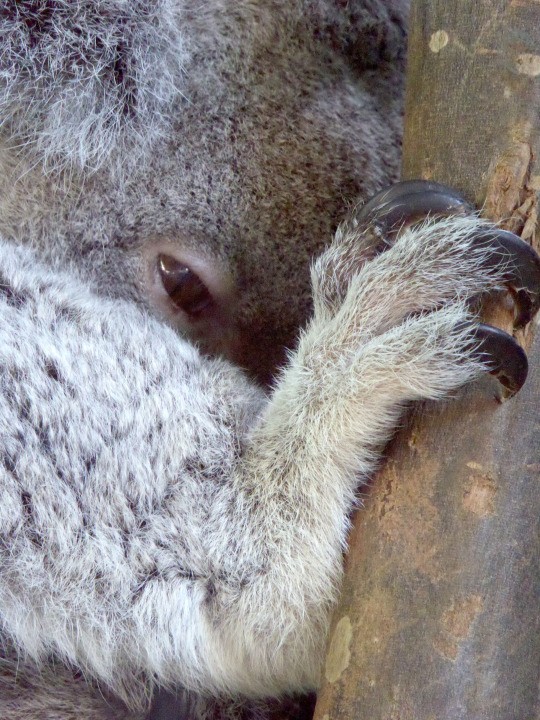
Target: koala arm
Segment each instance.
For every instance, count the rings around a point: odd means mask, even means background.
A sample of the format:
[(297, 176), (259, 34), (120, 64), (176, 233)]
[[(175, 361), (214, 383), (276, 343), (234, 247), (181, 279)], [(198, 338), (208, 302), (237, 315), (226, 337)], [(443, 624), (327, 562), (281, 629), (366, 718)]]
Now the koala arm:
[(38, 659), (53, 653), (80, 666), (135, 705), (153, 682), (179, 684), (204, 691), (272, 695), (317, 685), (329, 610), (335, 597), (351, 507), (359, 475), (370, 474), (407, 401), (442, 397), (486, 368), (473, 352), (466, 297), (501, 284), (503, 272), (488, 244), (474, 245), (480, 225), (474, 218), (456, 218), (405, 232), (389, 251), (356, 268), (358, 229), (348, 228), (314, 266), (315, 314), (269, 399), (227, 362), (202, 357), (194, 347), (129, 303), (96, 298), (76, 279), (44, 269), (28, 251), (3, 242), (0, 251), (0, 419), (1, 535), (0, 609), (4, 630), (20, 649)]

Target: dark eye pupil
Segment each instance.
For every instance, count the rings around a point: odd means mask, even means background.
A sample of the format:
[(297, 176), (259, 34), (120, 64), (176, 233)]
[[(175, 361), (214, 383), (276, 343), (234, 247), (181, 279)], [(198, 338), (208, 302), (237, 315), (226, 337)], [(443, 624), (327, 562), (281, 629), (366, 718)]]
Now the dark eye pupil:
[(168, 255), (160, 254), (158, 258), (158, 267), (164, 288), (176, 307), (191, 315), (197, 315), (207, 308), (213, 301), (207, 288), (200, 279), (190, 268)]

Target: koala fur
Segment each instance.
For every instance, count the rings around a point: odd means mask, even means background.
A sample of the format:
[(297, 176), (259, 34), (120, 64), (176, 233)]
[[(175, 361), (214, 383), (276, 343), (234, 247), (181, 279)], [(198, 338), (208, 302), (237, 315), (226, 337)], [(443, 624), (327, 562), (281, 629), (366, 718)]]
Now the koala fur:
[[(264, 700), (314, 690), (319, 677), (329, 613), (337, 595), (349, 518), (359, 480), (370, 475), (407, 402), (443, 397), (484, 370), (472, 355), (466, 298), (500, 285), (502, 268), (483, 269), (490, 248), (472, 243), (480, 221), (460, 217), (407, 230), (387, 253), (370, 260), (368, 234), (350, 209), (398, 176), (406, 0), (152, 0), (6, 0), (0, 10), (0, 461), (0, 609), (5, 657), (0, 666), (0, 715), (7, 720), (142, 719), (155, 687), (169, 687), (178, 697), (159, 717), (274, 717)], [(201, 255), (231, 286), (226, 332), (208, 338), (154, 300), (148, 260), (161, 250)]]
[[(153, 683), (185, 686), (201, 692), (262, 697), (316, 687), (329, 611), (334, 601), (358, 475), (367, 477), (407, 401), (442, 397), (482, 372), (482, 363), (470, 355), (471, 335), (464, 297), (501, 285), (504, 268), (484, 269), (489, 248), (473, 244), (477, 222), (460, 218), (405, 232), (393, 248), (355, 271), (358, 234), (339, 236), (313, 268), (315, 313), (270, 398), (227, 361), (203, 357), (191, 344), (131, 302), (96, 297), (71, 277), (42, 268), (29, 250), (4, 242), (0, 252), (2, 320), (2, 567), (0, 598), (4, 628), (15, 645), (36, 661), (54, 655), (98, 679), (133, 706), (140, 704)], [(395, 268), (409, 268), (409, 281), (396, 298)], [(437, 275), (441, 262), (448, 272)]]
[[(150, 3), (154, 14), (148, 17), (147, 3), (116, 0), (83, 0), (64, 2), (4, 2), (1, 18), (0, 106), (4, 108), (4, 137), (0, 151), (0, 231), (7, 237), (37, 248), (42, 258), (60, 267), (77, 266), (101, 294), (123, 296), (148, 306), (144, 249), (153, 243), (166, 243), (203, 253), (225, 270), (238, 294), (229, 306), (236, 339), (225, 347), (210, 346), (267, 380), (285, 357), (283, 347), (293, 347), (298, 329), (310, 314), (309, 268), (312, 257), (327, 245), (349, 205), (367, 198), (398, 175), (401, 126), (401, 100), (406, 2), (367, 3), (359, 0), (340, 10), (339, 3), (272, 0), (242, 2), (166, 0)], [(151, 100), (139, 100), (165, 65), (179, 88), (171, 110), (164, 100), (154, 114), (146, 112)], [(171, 34), (177, 34), (178, 62), (160, 60), (149, 50), (141, 56), (140, 48), (162, 24), (169, 28), (161, 43), (169, 49)], [(20, 46), (21, 23), (29, 46), (41, 49), (41, 61), (28, 61)], [(81, 128), (72, 94), (84, 101), (86, 122)], [(71, 120), (65, 130), (56, 107), (66, 108)], [(112, 46), (122, 27), (131, 28), (125, 42)], [(52, 126), (60, 137), (48, 146)], [(119, 110), (119, 96), (132, 102)], [(41, 25), (31, 20), (41, 7)], [(176, 14), (176, 26), (170, 27), (171, 12)], [(69, 60), (58, 59), (63, 46)], [(29, 109), (23, 98), (33, 96)], [(115, 72), (120, 62), (125, 74)], [(70, 21), (78, 31), (69, 33)], [(137, 88), (126, 95), (125, 86)]]

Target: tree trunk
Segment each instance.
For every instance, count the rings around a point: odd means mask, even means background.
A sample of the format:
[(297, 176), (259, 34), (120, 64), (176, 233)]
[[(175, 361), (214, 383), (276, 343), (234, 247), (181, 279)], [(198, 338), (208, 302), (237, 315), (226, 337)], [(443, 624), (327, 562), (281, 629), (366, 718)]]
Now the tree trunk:
[[(518, 336), (528, 350), (531, 374), (521, 393), (508, 401), (491, 376), (462, 391), (456, 399), (444, 404), (424, 404), (415, 410), (389, 448), (387, 461), (367, 494), (364, 508), (356, 514), (347, 560), (343, 594), (331, 628), (323, 682), (315, 715), (316, 720), (533, 720), (540, 717), (539, 689), (540, 667), (540, 337), (533, 342), (533, 327)], [(484, 213), (534, 242), (537, 190), (540, 186), (537, 163), (540, 123), (540, 2), (536, 0), (415, 0), (412, 6), (403, 171), (405, 178), (429, 178), (454, 186), (484, 208)], [(505, 297), (485, 309), (490, 322), (509, 330), (513, 309)]]

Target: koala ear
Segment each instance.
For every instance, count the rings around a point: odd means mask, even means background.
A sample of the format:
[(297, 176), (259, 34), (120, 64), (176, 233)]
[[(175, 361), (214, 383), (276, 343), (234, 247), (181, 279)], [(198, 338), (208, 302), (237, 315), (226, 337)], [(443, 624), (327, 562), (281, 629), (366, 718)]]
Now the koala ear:
[(128, 149), (138, 154), (166, 129), (174, 103), (181, 95), (183, 72), (187, 54), (180, 27), (179, 0), (3, 0), (0, 10), (0, 112), (3, 132), (12, 135), (12, 145), (26, 147), (54, 166), (71, 165), (82, 169), (102, 166), (115, 148)]

